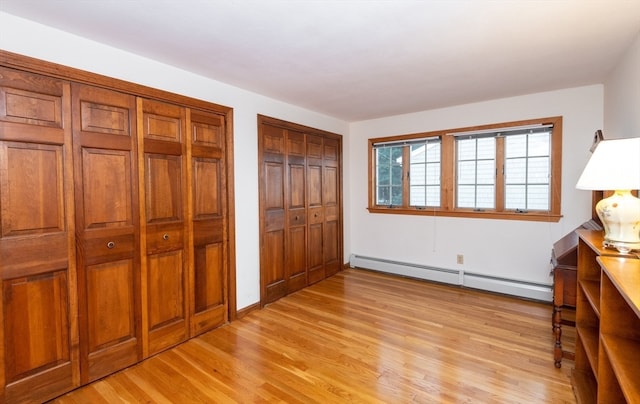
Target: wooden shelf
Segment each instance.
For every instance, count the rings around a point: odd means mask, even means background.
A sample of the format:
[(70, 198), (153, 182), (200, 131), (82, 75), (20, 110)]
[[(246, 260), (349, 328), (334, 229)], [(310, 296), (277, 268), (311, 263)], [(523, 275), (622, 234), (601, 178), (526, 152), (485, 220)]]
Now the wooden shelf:
[(577, 325), (576, 330), (580, 341), (590, 364), (593, 373), (597, 380), (597, 378), (599, 345), (598, 328), (592, 327), (586, 327), (581, 325)]
[(574, 369), (571, 377), (577, 404), (595, 404), (596, 400), (597, 392), (596, 388), (597, 384), (593, 376), (593, 374), (575, 369)]
[(638, 402), (640, 399), (640, 385), (637, 380), (640, 374), (640, 341), (608, 335), (603, 335), (601, 339), (605, 353), (608, 357), (610, 363), (614, 374), (625, 397), (628, 402)]
[(576, 304), (576, 343), (575, 368), (572, 374), (572, 382), (578, 403), (640, 403), (640, 385), (638, 381), (640, 370), (640, 261), (636, 255), (620, 254), (616, 251), (602, 247), (602, 232), (587, 230), (578, 230), (579, 239), (577, 272), (578, 286)]
[(584, 292), (585, 296), (589, 302), (595, 313), (598, 318), (600, 317), (600, 282), (586, 280), (582, 280), (580, 283), (581, 287)]

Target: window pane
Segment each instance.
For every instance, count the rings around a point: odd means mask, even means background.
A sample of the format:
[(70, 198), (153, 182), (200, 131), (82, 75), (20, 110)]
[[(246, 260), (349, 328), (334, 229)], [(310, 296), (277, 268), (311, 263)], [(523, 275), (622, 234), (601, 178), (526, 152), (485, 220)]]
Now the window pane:
[(528, 135), (529, 140), (528, 145), (529, 150), (528, 151), (529, 156), (550, 156), (550, 132), (544, 132), (542, 133), (536, 133)]
[(505, 209), (539, 210), (548, 211), (550, 207), (550, 189), (551, 183), (550, 172), (551, 168), (550, 151), (551, 135), (549, 131), (538, 133), (532, 133), (505, 137), (506, 156), (505, 165)]
[(528, 209), (537, 210), (542, 210), (544, 211), (549, 210), (549, 187), (545, 185), (533, 185), (528, 187), (527, 203)]
[(476, 166), (475, 161), (463, 161), (458, 163), (458, 184), (475, 184), (476, 174)]
[(483, 161), (478, 161), (477, 166), (477, 178), (476, 182), (479, 184), (495, 184), (495, 160), (481, 160)]
[(526, 185), (507, 185), (505, 191), (505, 208), (513, 210), (518, 209), (526, 209)]
[(481, 138), (477, 139), (477, 159), (495, 159), (495, 137), (489, 137), (487, 138)]
[(494, 137), (482, 137), (484, 138), (461, 139), (456, 139), (456, 146), (458, 151), (457, 172), (457, 207), (462, 208), (475, 208), (482, 209), (495, 207), (495, 175), (496, 171), (495, 166), (496, 145)]
[[(375, 149), (376, 157), (376, 204), (381, 205), (402, 204), (402, 147), (394, 147), (382, 147)], [(398, 188), (400, 193), (400, 203), (397, 202)]]
[(526, 156), (527, 139), (527, 135), (515, 135), (511, 136), (507, 136), (505, 155), (506, 158), (522, 157)]
[(440, 161), (440, 144), (439, 140), (421, 144), (415, 144), (411, 145), (409, 182), (410, 180), (410, 206), (439, 206), (440, 202), (440, 172), (441, 168)]
[(413, 162), (410, 166), (410, 185), (421, 185), (425, 184), (426, 178), (426, 164), (413, 164)]
[(391, 182), (392, 185), (401, 185), (402, 183), (402, 166), (394, 165), (390, 168), (392, 169)]
[(410, 206), (424, 206), (426, 203), (426, 188), (423, 186), (411, 186), (410, 193)]
[(386, 186), (383, 187), (379, 186), (377, 188), (377, 193), (376, 204), (381, 205), (390, 205), (390, 187)]
[(494, 203), (495, 197), (495, 188), (493, 185), (489, 186), (483, 185), (479, 185), (477, 188), (477, 196), (476, 207), (485, 209), (493, 209), (495, 205)]
[(395, 186), (393, 187), (392, 188), (392, 205), (402, 205), (403, 200), (402, 195), (402, 187)]
[(457, 206), (460, 208), (475, 208), (475, 185), (459, 185), (457, 189)]
[(538, 158), (529, 158), (529, 167), (527, 175), (527, 183), (547, 184), (549, 181), (549, 157), (540, 157)]
[(439, 185), (437, 186), (428, 186), (426, 187), (427, 191), (427, 195), (426, 206), (439, 207), (441, 203), (440, 200), (440, 191), (441, 189)]
[(505, 163), (505, 180), (506, 184), (521, 184), (525, 183), (526, 179), (526, 158), (514, 158), (512, 159), (508, 159)]

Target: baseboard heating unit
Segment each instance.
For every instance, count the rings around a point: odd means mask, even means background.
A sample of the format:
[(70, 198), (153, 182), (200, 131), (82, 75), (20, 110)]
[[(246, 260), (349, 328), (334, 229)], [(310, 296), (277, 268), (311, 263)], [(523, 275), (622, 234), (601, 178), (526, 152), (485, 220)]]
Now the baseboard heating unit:
[(552, 285), (528, 282), (473, 273), (457, 269), (442, 268), (379, 258), (350, 254), (349, 267), (366, 269), (443, 283), (517, 296), (537, 300), (551, 302), (553, 297)]

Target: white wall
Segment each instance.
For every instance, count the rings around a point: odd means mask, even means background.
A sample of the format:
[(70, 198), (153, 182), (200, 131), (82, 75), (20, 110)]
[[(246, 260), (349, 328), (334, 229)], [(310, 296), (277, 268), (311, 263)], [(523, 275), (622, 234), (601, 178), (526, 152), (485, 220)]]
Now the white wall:
[[(350, 200), (345, 210), (350, 212), (349, 222), (350, 250), (354, 254), (445, 268), (459, 269), (480, 274), (537, 283), (551, 284), (549, 260), (553, 242), (565, 235), (591, 217), (590, 192), (575, 190), (575, 184), (590, 155), (589, 149), (594, 131), (603, 127), (603, 85), (588, 86), (516, 97), (353, 123), (350, 126), (346, 160), (350, 174)], [(563, 218), (557, 223), (442, 217), (437, 218), (411, 215), (371, 214), (367, 210), (367, 138), (446, 129), (546, 117), (563, 116), (562, 207)], [(456, 254), (464, 254), (464, 265), (456, 264)]]
[(606, 139), (613, 138), (619, 138), (640, 137), (640, 33), (605, 82), (604, 135)]
[(259, 301), (260, 296), (259, 277), (259, 218), (257, 136), (257, 114), (263, 114), (340, 134), (347, 133), (348, 123), (215, 81), (73, 35), (0, 12), (0, 49), (137, 83), (234, 108), (234, 160), (235, 179), (237, 307), (242, 308)]

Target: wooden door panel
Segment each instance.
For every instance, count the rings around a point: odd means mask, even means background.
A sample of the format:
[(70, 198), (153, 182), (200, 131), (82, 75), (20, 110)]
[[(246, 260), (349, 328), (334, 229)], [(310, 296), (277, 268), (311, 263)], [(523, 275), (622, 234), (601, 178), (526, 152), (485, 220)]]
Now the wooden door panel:
[(146, 222), (149, 224), (160, 222), (179, 221), (183, 220), (183, 212), (182, 175), (182, 160), (181, 156), (151, 154), (145, 152), (145, 190)]
[(301, 226), (289, 227), (288, 232), (287, 259), (287, 292), (289, 293), (301, 289), (307, 285), (307, 277), (306, 270), (307, 266), (306, 241), (306, 226)]
[(266, 124), (262, 124), (260, 128), (262, 132), (260, 140), (262, 141), (262, 149), (265, 154), (273, 154), (282, 156), (286, 153), (285, 146), (285, 140), (282, 129), (278, 127), (273, 126)]
[(309, 224), (308, 235), (307, 253), (309, 262), (308, 263), (308, 280), (309, 284), (317, 282), (325, 278), (323, 255), (324, 227), (324, 223), (320, 222), (321, 223), (313, 223)]
[(325, 167), (324, 172), (322, 185), (323, 199), (323, 204), (326, 206), (334, 206), (338, 204), (338, 198), (339, 192), (338, 185), (339, 181), (337, 168), (333, 167)]
[(42, 275), (3, 281), (4, 311), (4, 324), (6, 348), (4, 357), (5, 361), (5, 379), (8, 384), (32, 375), (71, 361), (69, 345), (69, 332), (70, 324), (68, 314), (68, 296), (66, 271), (58, 271)]
[(305, 169), (304, 164), (293, 164), (289, 163), (289, 181), (288, 188), (289, 192), (288, 209), (299, 209), (305, 207)]
[(182, 278), (183, 276), (183, 257), (182, 250), (178, 250), (166, 253), (153, 255), (148, 257), (148, 269), (147, 286), (149, 290), (149, 298), (148, 302), (149, 310), (149, 327), (151, 331), (164, 325), (173, 322), (184, 319), (184, 294)]
[[(131, 115), (130, 111), (127, 107), (104, 104), (100, 99), (94, 101), (80, 100), (80, 121), (81, 125), (80, 129), (84, 132), (89, 132), (130, 137), (131, 135), (129, 128)], [(87, 87), (85, 91), (90, 96), (99, 94), (99, 92)]]
[(63, 154), (61, 146), (10, 142), (0, 142), (0, 198), (2, 213), (2, 237), (57, 232), (65, 231), (64, 217), (63, 172)]
[(265, 303), (271, 302), (278, 299), (286, 294), (285, 271), (285, 253), (284, 249), (285, 243), (285, 237), (284, 230), (274, 230), (263, 235), (262, 260), (262, 278), (265, 285), (264, 296)]
[(322, 166), (316, 165), (307, 165), (307, 179), (308, 189), (309, 207), (316, 207), (322, 205), (322, 194), (323, 190), (322, 185)]
[(323, 138), (319, 136), (311, 135), (307, 135), (306, 142), (307, 142), (306, 157), (308, 159), (323, 159)]
[(279, 209), (284, 209), (284, 167), (281, 163), (275, 162), (267, 162), (264, 169), (265, 173), (264, 174), (265, 181), (264, 194), (264, 210)]
[(324, 260), (326, 271), (326, 277), (335, 274), (340, 269), (339, 244), (340, 246), (339, 223), (337, 220), (325, 222), (325, 237), (323, 245)]
[[(15, 88), (0, 86), (0, 120), (2, 121), (57, 128), (62, 128), (62, 97), (58, 94), (53, 95), (40, 92), (45, 89), (39, 89), (39, 91), (26, 91)], [(54, 91), (61, 92), (61, 89), (51, 89)]]
[(214, 218), (222, 215), (222, 188), (224, 185), (222, 178), (221, 162), (217, 159), (203, 158), (194, 157), (192, 160), (192, 171), (193, 179), (192, 183), (193, 201), (193, 216), (194, 220), (200, 220), (208, 218)]
[(304, 133), (291, 130), (287, 130), (286, 142), (287, 146), (287, 157), (300, 157), (304, 158), (306, 148), (305, 135)]
[(88, 325), (88, 342), (90, 352), (97, 351), (126, 340), (135, 338), (135, 330), (132, 311), (134, 307), (133, 266), (132, 260), (123, 260), (90, 266), (86, 268), (87, 287)]
[(127, 150), (113, 150), (82, 148), (82, 178), (83, 192), (82, 196), (84, 209), (83, 213), (84, 219), (83, 228), (88, 229), (116, 227), (130, 227), (134, 225), (132, 215), (132, 167), (131, 152)]
[(195, 283), (195, 313), (192, 325), (192, 334), (198, 334), (223, 324), (227, 321), (227, 281), (225, 268), (224, 245), (221, 241), (220, 243), (209, 244), (195, 247), (194, 267)]
[(175, 107), (175, 106), (166, 107), (166, 111), (162, 111), (164, 108), (157, 103), (153, 110), (158, 112), (156, 113), (151, 113), (147, 112), (144, 114), (143, 129), (145, 138), (176, 142), (180, 143), (182, 140), (182, 124), (179, 116), (160, 115), (164, 112), (166, 114), (170, 114)]
[(224, 118), (216, 115), (193, 112), (191, 114), (191, 119), (192, 141), (193, 145), (200, 145), (220, 149), (224, 149)]
[(201, 312), (224, 303), (225, 278), (223, 268), (223, 248), (222, 243), (215, 243), (196, 247), (195, 252), (195, 284), (203, 287), (196, 288), (195, 302), (196, 312)]

